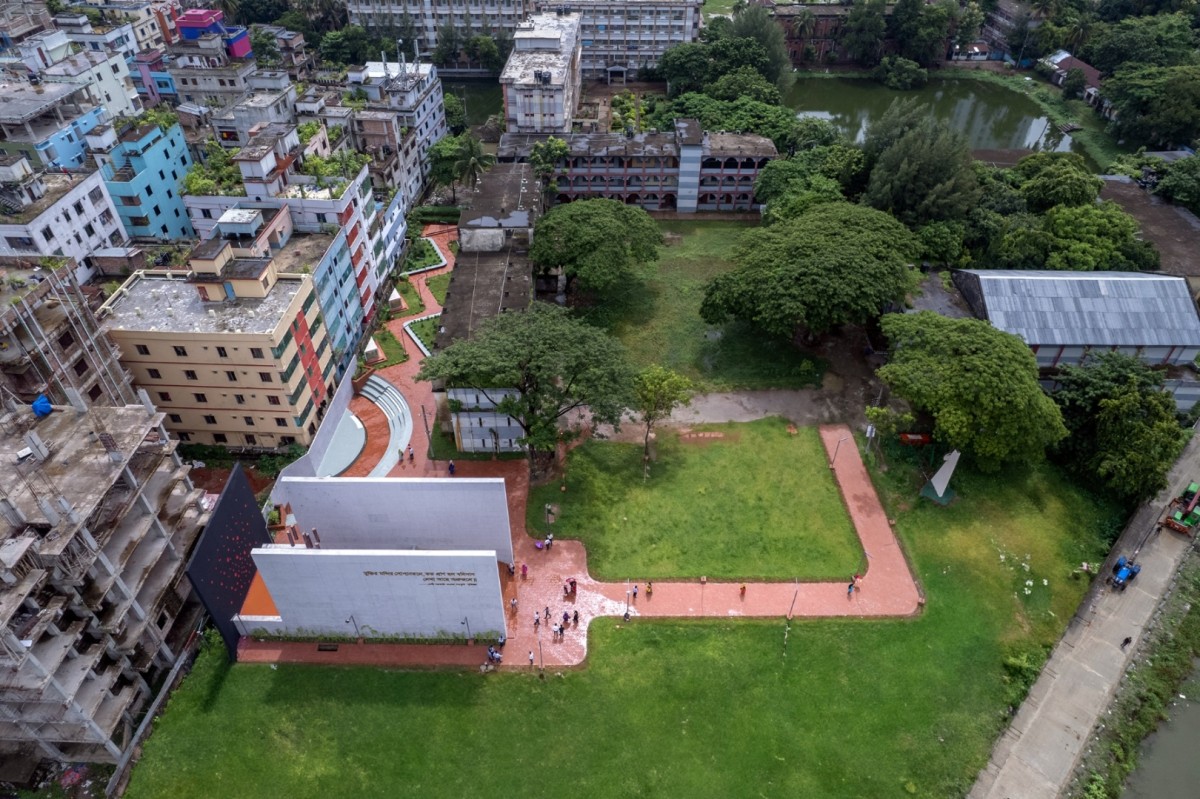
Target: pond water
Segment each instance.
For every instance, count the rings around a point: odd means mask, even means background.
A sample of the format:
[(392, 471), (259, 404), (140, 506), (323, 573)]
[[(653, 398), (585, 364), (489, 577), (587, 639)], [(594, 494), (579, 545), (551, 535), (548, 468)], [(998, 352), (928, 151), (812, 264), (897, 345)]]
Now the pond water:
[(831, 120), (860, 143), (864, 140), (868, 126), (884, 114), (894, 99), (912, 97), (932, 106), (936, 116), (965, 134), (972, 149), (1034, 149), (1082, 152), (1070, 136), (1061, 133), (1033, 100), (1007, 87), (981, 81), (961, 79), (933, 79), (922, 89), (903, 92), (891, 90), (872, 80), (861, 78), (800, 78), (787, 96), (787, 104), (801, 116), (814, 116)]
[(1187, 699), (1176, 698), (1169, 710), (1168, 720), (1142, 744), (1137, 768), (1129, 778), (1122, 799), (1166, 799), (1170, 797), (1191, 797), (1197, 795), (1197, 787), (1200, 783), (1200, 758), (1196, 757), (1196, 745), (1200, 737), (1200, 702), (1192, 699), (1200, 689), (1200, 668), (1185, 684), (1181, 692)]

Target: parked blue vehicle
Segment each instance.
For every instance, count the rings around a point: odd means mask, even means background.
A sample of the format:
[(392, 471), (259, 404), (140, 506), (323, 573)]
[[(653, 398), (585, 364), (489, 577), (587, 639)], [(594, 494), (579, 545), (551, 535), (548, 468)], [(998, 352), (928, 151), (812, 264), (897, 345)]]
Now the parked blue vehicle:
[(1140, 572), (1141, 568), (1140, 564), (1135, 564), (1132, 559), (1128, 559), (1124, 556), (1121, 556), (1113, 567), (1113, 575), (1108, 579), (1114, 590), (1123, 591), (1127, 588), (1129, 583), (1133, 581)]

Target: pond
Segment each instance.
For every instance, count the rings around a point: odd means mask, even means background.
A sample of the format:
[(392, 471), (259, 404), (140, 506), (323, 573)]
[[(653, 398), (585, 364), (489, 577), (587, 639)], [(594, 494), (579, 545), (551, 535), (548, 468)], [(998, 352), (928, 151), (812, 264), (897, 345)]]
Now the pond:
[(1167, 721), (1142, 744), (1138, 766), (1129, 779), (1122, 799), (1161, 799), (1167, 797), (1196, 796), (1196, 786), (1200, 781), (1200, 759), (1195, 757), (1196, 743), (1200, 734), (1200, 703), (1191, 699), (1200, 689), (1200, 667), (1181, 690), (1186, 699), (1179, 698), (1172, 703)]
[(1056, 128), (1035, 102), (1021, 93), (1000, 85), (969, 79), (931, 79), (926, 87), (912, 91), (893, 91), (867, 78), (800, 78), (787, 97), (787, 104), (801, 116), (814, 116), (831, 120), (861, 144), (869, 125), (883, 115), (893, 100), (900, 98), (914, 98), (933, 107), (935, 115), (966, 135), (972, 149), (1034, 149), (1083, 152), (1080, 147)]

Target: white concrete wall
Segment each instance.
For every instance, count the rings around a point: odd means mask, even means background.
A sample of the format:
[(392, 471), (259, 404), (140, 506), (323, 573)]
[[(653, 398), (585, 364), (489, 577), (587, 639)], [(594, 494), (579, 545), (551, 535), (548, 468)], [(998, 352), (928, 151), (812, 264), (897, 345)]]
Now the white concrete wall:
[(494, 550), (496, 559), (506, 563), (514, 560), (504, 479), (494, 478), (337, 478), (282, 477), (273, 493), (274, 502), (290, 504), (301, 532), (317, 527), (323, 549), (382, 550)]
[[(355, 636), (355, 622), (364, 637), (425, 637), (465, 635), (468, 623), (473, 637), (490, 638), (506, 629), (498, 565), (491, 551), (426, 552), (319, 550), (277, 546), (252, 550), (253, 557), (283, 621), (280, 625), (258, 624), (264, 629), (273, 626), (273, 634)], [(242, 623), (252, 630), (255, 621), (243, 619)]]

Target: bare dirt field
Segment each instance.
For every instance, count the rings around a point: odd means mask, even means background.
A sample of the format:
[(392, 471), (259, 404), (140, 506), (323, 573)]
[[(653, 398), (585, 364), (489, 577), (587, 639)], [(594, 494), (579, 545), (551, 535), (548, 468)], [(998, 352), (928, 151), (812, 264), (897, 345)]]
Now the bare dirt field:
[(1141, 226), (1142, 237), (1156, 246), (1161, 254), (1162, 271), (1168, 274), (1189, 277), (1200, 277), (1200, 259), (1196, 254), (1200, 239), (1200, 221), (1184, 209), (1174, 206), (1148, 193), (1134, 182), (1106, 179), (1100, 198), (1115, 201), (1127, 212), (1137, 219)]

